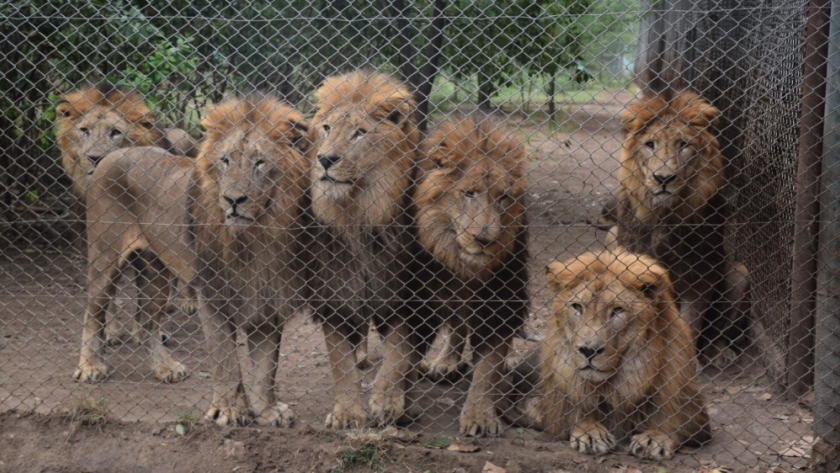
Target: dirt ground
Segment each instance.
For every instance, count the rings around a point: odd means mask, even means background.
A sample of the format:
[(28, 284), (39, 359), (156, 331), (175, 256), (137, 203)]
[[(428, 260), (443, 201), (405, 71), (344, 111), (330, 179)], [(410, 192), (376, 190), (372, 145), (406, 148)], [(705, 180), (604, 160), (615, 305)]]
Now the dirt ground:
[[(424, 416), (405, 430), (366, 430), (337, 433), (323, 430), (323, 421), (334, 400), (321, 330), (306, 317), (296, 317), (285, 330), (278, 380), (278, 398), (291, 405), (297, 418), (294, 428), (221, 428), (194, 423), (210, 404), (210, 364), (206, 357), (197, 320), (176, 312), (166, 323), (171, 351), (191, 369), (191, 375), (179, 385), (162, 385), (151, 378), (144, 351), (131, 344), (107, 349), (106, 358), (113, 371), (105, 383), (83, 386), (69, 378), (77, 362), (85, 292), (84, 258), (73, 250), (55, 251), (34, 246), (0, 251), (0, 472), (216, 471), (263, 472), (310, 472), (372, 471), (445, 473), (494, 471), (488, 462), (510, 473), (581, 471), (634, 472), (697, 471), (726, 466), (732, 471), (791, 471), (804, 468), (813, 438), (813, 417), (806, 407), (778, 400), (762, 367), (748, 355), (724, 372), (709, 368), (699, 376), (713, 422), (714, 440), (697, 450), (684, 449), (672, 460), (661, 463), (641, 462), (623, 452), (595, 458), (575, 453), (563, 442), (550, 442), (528, 429), (508, 428), (500, 439), (458, 439), (457, 420), (467, 385), (422, 383)], [(594, 228), (602, 198), (614, 188), (621, 131), (613, 118), (630, 96), (627, 92), (605, 92), (600, 101), (569, 109), (571, 125), (556, 134), (513, 117), (521, 138), (531, 150), (529, 199), (532, 313), (527, 329), (542, 334), (550, 305), (542, 271), (548, 261), (603, 247), (603, 233)], [(130, 290), (120, 292), (114, 312), (126, 322), (134, 309)], [(443, 435), (471, 452), (427, 448)], [(517, 341), (517, 354), (535, 346), (535, 342)], [(368, 382), (376, 369), (367, 370)], [(374, 338), (372, 348), (375, 355), (378, 343)]]

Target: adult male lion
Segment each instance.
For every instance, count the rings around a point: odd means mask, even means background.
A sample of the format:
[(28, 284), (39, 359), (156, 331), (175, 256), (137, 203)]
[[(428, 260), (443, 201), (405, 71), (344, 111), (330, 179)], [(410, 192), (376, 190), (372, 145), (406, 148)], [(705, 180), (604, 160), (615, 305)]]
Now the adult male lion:
[(502, 367), (515, 333), (523, 326), (528, 310), (527, 227), (525, 191), (527, 186), (524, 168), (526, 155), (522, 147), (484, 117), (474, 116), (462, 120), (443, 122), (424, 142), (423, 147), (427, 158), (414, 191), (419, 243), (431, 257), (421, 261), (413, 289), (420, 320), (434, 331), (446, 321), (454, 328), (451, 338), (439, 357), (431, 363), (430, 369), (444, 375), (457, 368), (460, 361), (464, 338), (468, 333), (476, 362), (471, 385), (460, 419), (460, 432), (470, 435), (498, 435), (503, 430), (494, 405)]
[[(177, 155), (195, 157), (195, 141), (181, 129), (165, 129), (159, 125), (152, 111), (137, 94), (121, 87), (109, 84), (86, 85), (61, 97), (56, 109), (57, 121), (56, 133), (63, 167), (71, 179), (73, 192), (84, 202), (96, 165), (106, 154), (117, 149), (140, 146), (155, 146)], [(133, 261), (136, 272), (137, 288), (151, 288), (146, 280), (165, 276), (159, 275), (160, 267), (149, 258), (138, 258)], [(111, 343), (120, 342), (124, 334), (116, 320), (112, 318), (106, 330), (106, 339)], [(143, 312), (148, 308), (141, 303), (133, 333), (136, 342), (141, 343), (138, 324), (149, 316)], [(185, 287), (188, 313), (195, 310), (194, 293)], [(148, 295), (141, 294), (141, 299), (148, 299)]]
[[(304, 225), (305, 192), (309, 184), (309, 160), (306, 154), (311, 148), (308, 124), (299, 112), (271, 98), (234, 99), (212, 108), (201, 123), (208, 130), (197, 161), (169, 155), (156, 148), (132, 148), (111, 153), (97, 165), (89, 192), (88, 220), (90, 303), (86, 316), (78, 378), (96, 382), (108, 373), (98, 353), (104, 312), (113, 293), (114, 283), (127, 258), (141, 250), (154, 255), (173, 273), (186, 282), (192, 281), (199, 290), (201, 318), (213, 367), (214, 397), (205, 417), (223, 425), (242, 419), (251, 408), (259, 425), (290, 425), (293, 416), (287, 405), (275, 402), (273, 390), (283, 324), (301, 304), (303, 282), (300, 276), (299, 235)], [(238, 328), (246, 334), (253, 372), (246, 390), (237, 355), (235, 335)], [(151, 336), (150, 341), (164, 362), (155, 369), (161, 379), (167, 370), (177, 375), (186, 371)]]
[(617, 225), (610, 231), (611, 247), (623, 246), (633, 252), (647, 254), (659, 260), (670, 272), (684, 318), (694, 330), (703, 358), (720, 366), (728, 365), (736, 356), (735, 348), (743, 341), (749, 308), (747, 270), (745, 266), (728, 258), (724, 244), (725, 199), (720, 190), (724, 178), (723, 161), (713, 129), (720, 112), (695, 93), (684, 91), (646, 97), (631, 103), (620, 116), (625, 135), (619, 174)]
[[(553, 304), (554, 315), (549, 321), (546, 340), (540, 351), (526, 359), (524, 366), (536, 365), (540, 378), (525, 384), (526, 397), (516, 407), (554, 438), (570, 441), (572, 448), (581, 452), (598, 455), (607, 453), (620, 442), (630, 440), (630, 451), (638, 457), (660, 460), (672, 457), (681, 444), (699, 445), (711, 439), (709, 418), (694, 378), (694, 346), (690, 328), (679, 316), (667, 271), (652, 258), (623, 251), (617, 254), (608, 250), (600, 253), (587, 253), (564, 262), (553, 262), (547, 266), (548, 283), (555, 294)], [(539, 397), (526, 392), (538, 385)]]
[(414, 383), (413, 351), (406, 319), (404, 290), (409, 279), (415, 244), (409, 211), (410, 193), (420, 136), (412, 119), (415, 104), (411, 94), (404, 85), (382, 74), (356, 71), (346, 75), (328, 78), (316, 92), (318, 107), (312, 125), (318, 133), (317, 160), (312, 167), (312, 210), (323, 231), (315, 240), (320, 246), (313, 249), (317, 263), (313, 304), (316, 318), (322, 322), (335, 386), (336, 403), (326, 420), (327, 428), (363, 427), (367, 419), (361, 391), (361, 375), (356, 366), (354, 351), (363, 338), (367, 321), (373, 319), (384, 340), (383, 362), (375, 380), (369, 404), (372, 416), (377, 423), (404, 422), (417, 415), (412, 390)]

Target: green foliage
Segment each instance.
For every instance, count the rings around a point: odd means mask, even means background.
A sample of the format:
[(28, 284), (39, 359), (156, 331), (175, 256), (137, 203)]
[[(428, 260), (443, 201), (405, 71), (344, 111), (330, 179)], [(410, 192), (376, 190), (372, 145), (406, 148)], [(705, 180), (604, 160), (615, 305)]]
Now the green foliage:
[(352, 471), (359, 467), (365, 467), (385, 473), (387, 470), (384, 465), (383, 461), (376, 448), (370, 446), (358, 449), (346, 448), (341, 450), (338, 454), (338, 459), (339, 463), (331, 469), (331, 473), (342, 473)]

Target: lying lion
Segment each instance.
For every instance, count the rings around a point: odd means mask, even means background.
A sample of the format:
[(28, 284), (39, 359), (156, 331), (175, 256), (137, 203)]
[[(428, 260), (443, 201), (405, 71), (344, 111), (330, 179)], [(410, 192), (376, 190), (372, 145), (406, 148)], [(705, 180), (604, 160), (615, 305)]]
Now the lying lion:
[(573, 449), (599, 456), (612, 450), (621, 442), (629, 440), (630, 451), (638, 457), (659, 460), (671, 458), (681, 445), (697, 446), (711, 439), (709, 417), (695, 381), (694, 348), (691, 330), (679, 316), (667, 271), (652, 258), (627, 252), (588, 253), (564, 262), (552, 262), (547, 269), (548, 284), (555, 293), (553, 304), (554, 315), (549, 321), (546, 341), (539, 352), (527, 357), (506, 380), (514, 384), (505, 401), (515, 400), (513, 410), (507, 410), (507, 417), (522, 416), (515, 423), (541, 428), (558, 440), (569, 440)]

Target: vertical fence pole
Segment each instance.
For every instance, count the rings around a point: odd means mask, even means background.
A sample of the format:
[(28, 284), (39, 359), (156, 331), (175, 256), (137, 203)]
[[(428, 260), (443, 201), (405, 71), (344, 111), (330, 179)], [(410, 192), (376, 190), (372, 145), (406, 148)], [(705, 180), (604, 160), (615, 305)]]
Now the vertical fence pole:
[(830, 0), (811, 0), (808, 5), (803, 65), (802, 101), (800, 115), (794, 231), (794, 244), (792, 258), (790, 330), (788, 334), (787, 391), (789, 399), (796, 400), (810, 389), (813, 383), (813, 335), (817, 265), (819, 200), (823, 126), (825, 111), (826, 77), (828, 46)]
[(840, 466), (840, 72), (840, 1), (833, 0), (831, 9), (826, 108), (824, 127), (824, 150), (822, 162), (820, 228), (819, 267), (815, 337), (815, 383), (814, 429), (818, 438), (811, 455), (812, 464), (824, 471), (836, 471)]

